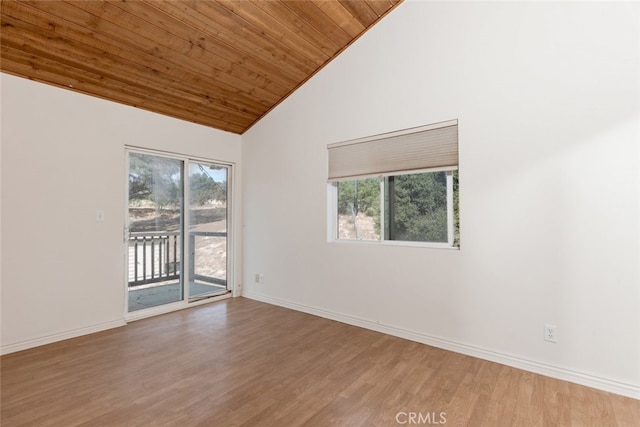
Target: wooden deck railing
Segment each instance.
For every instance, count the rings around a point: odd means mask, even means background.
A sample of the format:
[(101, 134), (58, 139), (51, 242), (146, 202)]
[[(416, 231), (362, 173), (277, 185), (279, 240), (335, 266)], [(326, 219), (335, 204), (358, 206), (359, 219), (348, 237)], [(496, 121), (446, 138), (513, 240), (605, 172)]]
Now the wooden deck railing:
[[(174, 280), (179, 280), (181, 271), (182, 249), (180, 243), (180, 232), (134, 232), (129, 235), (129, 249), (128, 254), (129, 260), (128, 287)], [(226, 286), (228, 282), (224, 279), (202, 275), (195, 273), (195, 257), (191, 254), (189, 266), (189, 276), (191, 280), (197, 280)], [(227, 237), (227, 232), (206, 232), (194, 231), (189, 233), (189, 248), (195, 248), (195, 236), (222, 237)]]

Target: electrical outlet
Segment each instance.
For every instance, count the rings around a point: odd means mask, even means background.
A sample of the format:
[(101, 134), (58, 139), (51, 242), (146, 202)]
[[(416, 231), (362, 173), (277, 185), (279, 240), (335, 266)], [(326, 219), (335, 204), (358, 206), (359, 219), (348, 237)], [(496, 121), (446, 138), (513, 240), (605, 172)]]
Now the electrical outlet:
[(263, 274), (260, 274), (259, 277), (259, 282), (260, 284), (264, 284), (265, 279)]
[(544, 327), (544, 340), (550, 342), (556, 343), (557, 341), (557, 328), (555, 325), (545, 324)]
[(261, 283), (261, 275), (257, 273), (256, 273), (254, 278), (254, 282), (257, 283)]

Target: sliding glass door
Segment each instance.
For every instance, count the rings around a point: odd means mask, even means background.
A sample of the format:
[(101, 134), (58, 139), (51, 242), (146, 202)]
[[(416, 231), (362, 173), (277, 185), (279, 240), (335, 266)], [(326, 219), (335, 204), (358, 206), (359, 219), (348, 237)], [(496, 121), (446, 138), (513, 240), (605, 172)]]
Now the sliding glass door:
[(227, 224), (228, 210), (227, 199), (228, 167), (213, 164), (190, 162), (189, 167), (189, 216), (188, 247), (190, 256), (189, 273), (189, 298), (195, 299), (227, 292)]
[(144, 152), (128, 151), (128, 204), (125, 236), (127, 243), (127, 299), (128, 313), (169, 304), (178, 304), (227, 293), (229, 289), (227, 282), (228, 222), (228, 188), (229, 166)]
[(128, 197), (128, 312), (184, 300), (183, 276), (181, 272), (183, 248), (182, 230), (183, 226), (183, 192), (184, 162), (180, 160), (146, 154), (131, 152), (129, 156)]

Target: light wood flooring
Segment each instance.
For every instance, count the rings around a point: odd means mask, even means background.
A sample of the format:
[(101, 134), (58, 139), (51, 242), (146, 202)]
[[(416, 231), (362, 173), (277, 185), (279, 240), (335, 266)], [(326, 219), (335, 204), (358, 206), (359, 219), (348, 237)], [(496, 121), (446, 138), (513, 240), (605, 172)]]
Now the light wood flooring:
[(7, 355), (1, 358), (1, 426), (25, 426), (385, 426), (442, 424), (449, 426), (640, 426), (640, 401), (584, 387), (329, 320), (243, 298), (235, 298), (132, 323), (128, 326)]

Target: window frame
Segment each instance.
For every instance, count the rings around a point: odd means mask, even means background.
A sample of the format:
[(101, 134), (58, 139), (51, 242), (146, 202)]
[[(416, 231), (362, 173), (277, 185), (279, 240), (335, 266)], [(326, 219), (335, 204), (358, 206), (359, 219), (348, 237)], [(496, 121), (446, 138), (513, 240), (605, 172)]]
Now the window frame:
[[(399, 172), (373, 176), (362, 176), (338, 180), (327, 183), (328, 189), (328, 239), (329, 243), (350, 244), (366, 244), (393, 246), (424, 247), (428, 248), (449, 249), (460, 250), (460, 243), (455, 243), (455, 219), (453, 173), (460, 170), (458, 166), (445, 167)], [(389, 239), (387, 235), (385, 219), (386, 215), (385, 200), (386, 189), (385, 179), (403, 175), (428, 173), (447, 172), (446, 179), (447, 231), (447, 242), (412, 241)], [(368, 178), (378, 178), (380, 185), (380, 236), (378, 240), (367, 239), (339, 238), (338, 195), (338, 182), (362, 180)]]

